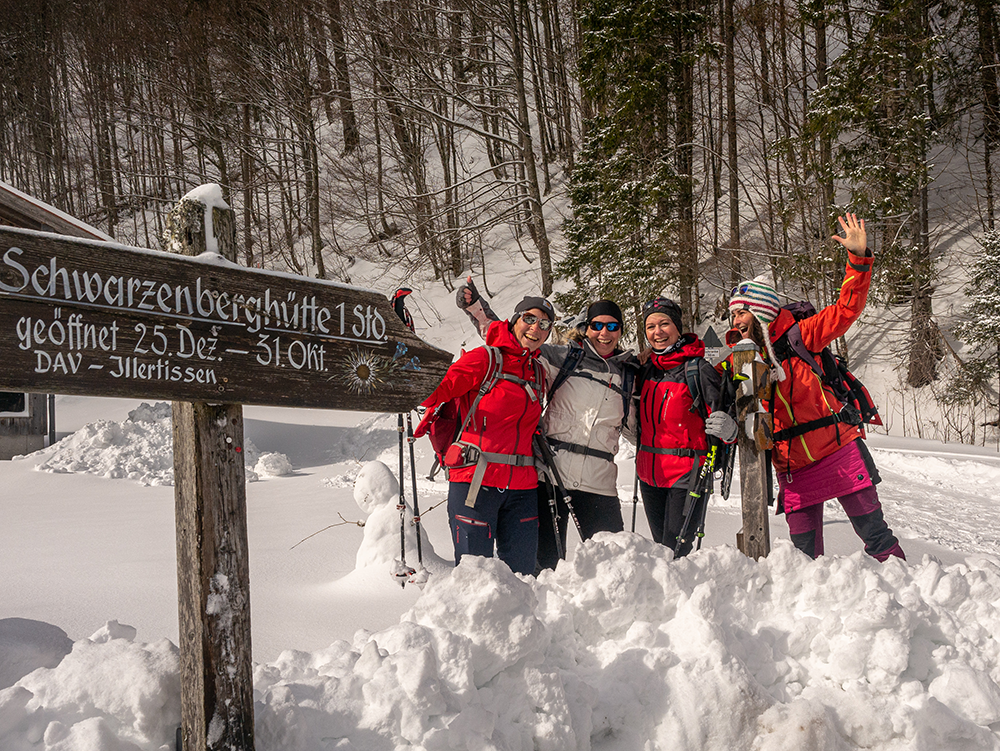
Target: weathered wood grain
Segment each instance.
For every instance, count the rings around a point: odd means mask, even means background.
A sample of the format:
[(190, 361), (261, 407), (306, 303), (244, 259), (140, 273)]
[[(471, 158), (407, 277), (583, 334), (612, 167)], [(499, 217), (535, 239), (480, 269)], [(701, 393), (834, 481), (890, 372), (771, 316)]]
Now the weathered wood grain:
[(748, 417), (757, 414), (759, 402), (758, 397), (761, 387), (761, 379), (766, 377), (758, 367), (745, 368), (757, 358), (757, 348), (748, 340), (744, 340), (733, 347), (733, 373), (740, 374), (749, 371), (753, 373), (749, 379), (741, 382), (738, 388), (736, 402), (739, 427), (737, 442), (740, 465), (740, 480), (743, 526), (737, 537), (738, 548), (746, 555), (756, 560), (767, 556), (770, 551), (769, 526), (767, 499), (767, 474), (768, 470), (766, 453), (758, 448), (757, 441), (751, 427), (751, 434), (747, 433)]
[(174, 467), (183, 743), (184, 751), (254, 751), (250, 603), (242, 406), (238, 405), (208, 405), (204, 403), (173, 402)]
[(215, 256), (192, 258), (0, 227), (0, 390), (131, 397), (400, 413), (412, 409), (437, 386), (451, 362), (451, 354), (424, 343), (397, 319), (387, 298), (373, 291), (300, 277), (238, 267)]

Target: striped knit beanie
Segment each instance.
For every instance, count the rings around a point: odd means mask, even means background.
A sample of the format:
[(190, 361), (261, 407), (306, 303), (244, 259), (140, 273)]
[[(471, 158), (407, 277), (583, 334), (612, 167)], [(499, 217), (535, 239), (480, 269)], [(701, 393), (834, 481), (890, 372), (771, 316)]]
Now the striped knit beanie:
[(780, 302), (775, 289), (766, 281), (766, 277), (762, 275), (751, 280), (742, 282), (733, 289), (729, 305), (730, 316), (738, 310), (749, 310), (761, 324), (765, 347), (772, 364), (771, 372), (773, 379), (780, 382), (785, 380), (785, 374), (773, 349), (769, 334), (769, 324), (777, 318), (780, 308)]
[(742, 282), (733, 289), (729, 305), (730, 315), (737, 310), (744, 309), (750, 310), (763, 325), (771, 322), (777, 317), (780, 306), (779, 300), (775, 289), (767, 283), (764, 276), (759, 276), (752, 280)]

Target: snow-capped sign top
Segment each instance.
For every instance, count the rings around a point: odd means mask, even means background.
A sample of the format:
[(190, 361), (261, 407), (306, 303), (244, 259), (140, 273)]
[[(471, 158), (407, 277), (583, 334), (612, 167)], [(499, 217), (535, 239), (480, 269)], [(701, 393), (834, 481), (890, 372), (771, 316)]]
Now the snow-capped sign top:
[(195, 258), (0, 227), (0, 331), (6, 344), (0, 363), (0, 389), (222, 403), (400, 412), (409, 410), (427, 396), (440, 381), (452, 359), (450, 354), (424, 343), (400, 322), (386, 297), (370, 291), (286, 274), (275, 274), (219, 262), (214, 253)]

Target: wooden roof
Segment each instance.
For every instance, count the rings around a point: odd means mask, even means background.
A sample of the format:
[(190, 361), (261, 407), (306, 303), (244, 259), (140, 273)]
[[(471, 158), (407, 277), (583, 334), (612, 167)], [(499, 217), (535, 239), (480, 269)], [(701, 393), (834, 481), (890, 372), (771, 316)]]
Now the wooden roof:
[(0, 182), (0, 225), (54, 233), (76, 237), (109, 241), (114, 239), (103, 232), (69, 215), (54, 207), (24, 193), (4, 182)]

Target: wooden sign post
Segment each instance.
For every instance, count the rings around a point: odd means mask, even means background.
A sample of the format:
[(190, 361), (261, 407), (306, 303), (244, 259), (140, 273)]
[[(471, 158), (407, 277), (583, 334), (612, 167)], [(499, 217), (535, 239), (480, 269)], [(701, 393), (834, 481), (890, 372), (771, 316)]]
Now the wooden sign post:
[[(254, 750), (253, 680), (243, 421), (243, 405), (174, 401), (172, 407), (176, 542), (178, 569), (178, 615), (181, 663), (182, 709), (181, 748)], [(164, 238), (166, 249), (193, 257), (209, 251), (210, 242), (227, 260), (235, 261), (235, 219), (233, 209), (205, 203), (186, 196), (169, 214)]]
[[(175, 491), (182, 693), (182, 734), (184, 751), (222, 750), (251, 751), (254, 747), (242, 404), (322, 408), (393, 413), (408, 412), (437, 386), (451, 362), (452, 354), (427, 345), (400, 322), (386, 297), (368, 290), (285, 274), (240, 268), (214, 253), (185, 259), (172, 254), (0, 227), (0, 390), (173, 399)], [(171, 217), (178, 251), (196, 253), (209, 232), (199, 227), (186, 227), (180, 214), (204, 218), (207, 211), (185, 211)], [(212, 212), (216, 226), (233, 226), (215, 207)]]
[(736, 399), (738, 430), (738, 451), (740, 463), (740, 479), (743, 525), (737, 536), (737, 547), (746, 555), (756, 560), (767, 556), (770, 551), (769, 527), (767, 499), (767, 462), (766, 451), (770, 433), (766, 428), (766, 413), (760, 412), (760, 396), (767, 385), (767, 368), (758, 356), (758, 348), (752, 340), (744, 339), (733, 346), (733, 376), (747, 376), (739, 382)]

